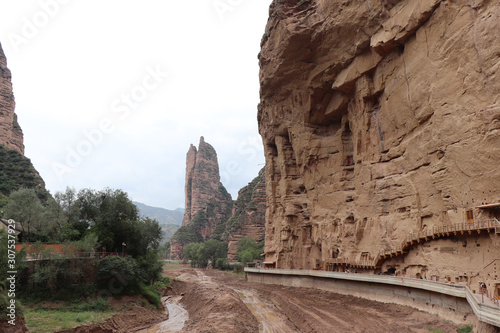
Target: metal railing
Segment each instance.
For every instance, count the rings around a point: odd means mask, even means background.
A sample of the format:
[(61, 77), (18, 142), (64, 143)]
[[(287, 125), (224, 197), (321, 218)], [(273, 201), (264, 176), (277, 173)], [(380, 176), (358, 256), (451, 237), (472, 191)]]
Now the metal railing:
[(44, 260), (61, 259), (66, 259), (95, 258), (99, 259), (110, 256), (126, 256), (126, 254), (119, 252), (79, 252), (32, 252), (27, 254), (26, 259), (28, 261)]
[(348, 266), (353, 266), (370, 268), (374, 268), (378, 266), (379, 262), (389, 257), (395, 257), (404, 254), (410, 247), (416, 243), (420, 243), (434, 239), (459, 233), (464, 234), (465, 232), (470, 233), (473, 231), (487, 230), (488, 232), (493, 231), (498, 234), (500, 231), (500, 221), (496, 219), (482, 220), (477, 221), (474, 223), (463, 223), (441, 226), (436, 226), (431, 229), (422, 231), (411, 232), (399, 245), (393, 246), (388, 249), (381, 250), (373, 259), (369, 260), (364, 259), (358, 260), (350, 260), (346, 258), (338, 258), (326, 260), (326, 264), (334, 264)]

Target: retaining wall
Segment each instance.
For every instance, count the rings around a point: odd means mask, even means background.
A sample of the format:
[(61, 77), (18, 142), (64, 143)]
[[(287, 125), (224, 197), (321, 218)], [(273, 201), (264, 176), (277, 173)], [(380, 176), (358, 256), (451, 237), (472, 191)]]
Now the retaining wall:
[(439, 316), (459, 324), (483, 322), (500, 328), (500, 307), (477, 303), (476, 299), (465, 286), (418, 279), (376, 275), (332, 272), (307, 270), (265, 269), (253, 268), (244, 268), (249, 281), (270, 284), (298, 287), (315, 288), (332, 292), (366, 298), (382, 302), (387, 302), (410, 306)]

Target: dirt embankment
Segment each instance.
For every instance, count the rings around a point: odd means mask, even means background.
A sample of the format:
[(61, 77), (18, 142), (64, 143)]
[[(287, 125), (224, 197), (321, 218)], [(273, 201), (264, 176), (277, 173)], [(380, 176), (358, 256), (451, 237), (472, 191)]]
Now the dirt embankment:
[(16, 318), (15, 323), (15, 325), (11, 325), (6, 321), (0, 321), (0, 332), (3, 333), (19, 333), (28, 332), (28, 330), (26, 326), (23, 318)]
[(70, 330), (61, 331), (58, 333), (124, 333), (135, 332), (139, 330), (148, 328), (157, 323), (168, 319), (167, 315), (155, 309), (147, 309), (137, 306), (130, 310), (117, 314), (109, 318), (105, 321), (103, 323), (86, 325), (77, 327)]
[(173, 292), (177, 294), (182, 294), (183, 296), (181, 303), (189, 313), (189, 318), (182, 332), (199, 333), (206, 333), (210, 332), (217, 333), (224, 332), (255, 333), (259, 332), (259, 326), (257, 321), (248, 308), (241, 300), (236, 292), (228, 288), (205, 279), (203, 274), (195, 271), (184, 271), (179, 278), (184, 281), (178, 281), (174, 282)]

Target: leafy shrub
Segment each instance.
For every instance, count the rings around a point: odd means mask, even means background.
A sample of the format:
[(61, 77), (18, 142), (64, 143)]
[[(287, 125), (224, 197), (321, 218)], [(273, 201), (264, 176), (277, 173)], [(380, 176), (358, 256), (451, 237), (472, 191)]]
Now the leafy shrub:
[(112, 289), (111, 292), (116, 295), (122, 294), (126, 291), (134, 290), (138, 285), (139, 281), (138, 272), (138, 264), (131, 258), (126, 258), (114, 256), (104, 258), (99, 261), (96, 276), (99, 284), (103, 287), (108, 289)]
[(139, 293), (145, 297), (152, 304), (158, 309), (161, 305), (161, 296), (158, 290), (153, 285), (147, 286), (141, 283), (139, 285)]
[(226, 258), (217, 258), (216, 263), (214, 267), (215, 268), (222, 270), (226, 270), (229, 269), (229, 263)]
[(154, 284), (157, 289), (163, 289), (171, 286), (172, 285), (169, 277), (162, 277), (161, 279)]
[(126, 294), (133, 294), (138, 292), (142, 294), (143, 287), (161, 279), (162, 265), (160, 255), (150, 250), (149, 255), (135, 259), (130, 257), (125, 258), (116, 256), (108, 257), (101, 259), (98, 264), (97, 273), (97, 280), (101, 288), (108, 290), (116, 296)]
[(22, 284), (20, 291), (23, 297), (35, 300), (70, 300), (79, 297), (86, 297), (94, 294), (95, 290), (95, 272), (97, 263), (96, 259), (60, 258), (47, 256), (48, 260), (38, 260), (31, 263), (32, 269), (26, 270), (19, 276)]
[(148, 284), (157, 281), (161, 278), (161, 274), (163, 270), (163, 262), (160, 253), (149, 250), (145, 256), (138, 257), (136, 260), (138, 267), (138, 279), (142, 282)]

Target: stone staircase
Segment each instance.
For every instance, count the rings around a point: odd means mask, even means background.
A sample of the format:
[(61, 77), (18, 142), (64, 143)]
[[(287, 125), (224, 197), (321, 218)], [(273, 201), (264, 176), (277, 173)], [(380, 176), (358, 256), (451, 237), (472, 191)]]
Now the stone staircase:
[(317, 260), (315, 270), (322, 270), (333, 271), (335, 265), (339, 266), (364, 269), (375, 269), (380, 268), (384, 260), (406, 254), (413, 245), (423, 243), (428, 241), (453, 235), (462, 235), (485, 232), (489, 233), (493, 232), (497, 235), (500, 234), (500, 222), (496, 219), (490, 219), (492, 220), (476, 221), (473, 223), (464, 223), (433, 227), (432, 229), (424, 231), (412, 232), (399, 244), (388, 249), (383, 249), (374, 257), (358, 260), (350, 260), (346, 258), (341, 258), (329, 259), (324, 262)]

